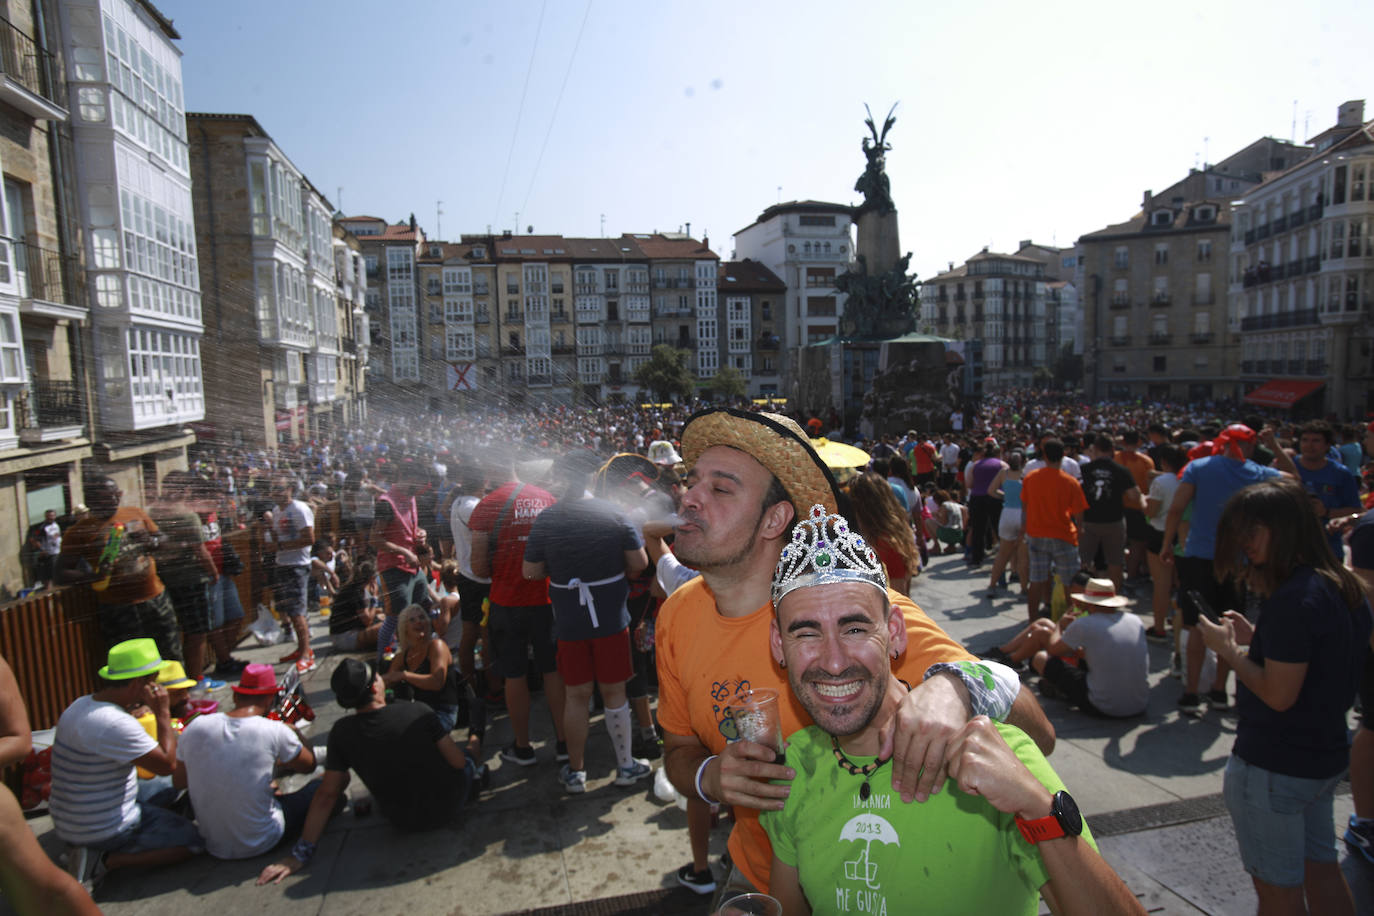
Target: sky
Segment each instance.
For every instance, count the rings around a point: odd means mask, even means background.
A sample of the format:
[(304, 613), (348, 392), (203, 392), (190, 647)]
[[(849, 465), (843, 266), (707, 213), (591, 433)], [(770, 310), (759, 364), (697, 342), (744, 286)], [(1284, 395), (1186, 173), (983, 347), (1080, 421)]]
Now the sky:
[(184, 89), (188, 111), (252, 114), (300, 170), (345, 214), (417, 219), (431, 239), (502, 230), (581, 236), (690, 229), (724, 258), (733, 256), (733, 235), (778, 201), (812, 199), (857, 204), (866, 102), (879, 120), (897, 103), (887, 164), (903, 244), (919, 277), (928, 277), (982, 250), (1014, 251), (1023, 238), (1058, 246), (1136, 213), (1145, 189), (1162, 190), (1205, 161), (1217, 161), (1262, 136), (1305, 139), (1331, 125), (1342, 101), (1369, 98), (1366, 118), (1374, 118), (1374, 3), (1180, 2), (896, 2), (551, 0), (364, 2), (353, 0), (154, 0), (182, 35)]

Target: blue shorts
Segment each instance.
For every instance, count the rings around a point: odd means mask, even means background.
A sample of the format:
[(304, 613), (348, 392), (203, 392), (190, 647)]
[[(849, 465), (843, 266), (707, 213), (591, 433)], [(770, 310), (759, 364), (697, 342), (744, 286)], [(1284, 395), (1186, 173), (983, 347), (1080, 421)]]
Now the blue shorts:
[(234, 578), (222, 575), (216, 582), (209, 585), (208, 590), (210, 610), (210, 626), (212, 630), (234, 622), (244, 617), (244, 612)]
[(90, 844), (91, 848), (106, 852), (133, 854), (179, 847), (186, 847), (197, 853), (204, 851), (204, 842), (193, 822), (179, 815), (153, 804), (140, 802), (140, 820), (138, 824), (101, 842)]
[(1334, 863), (1338, 861), (1333, 818), (1333, 795), (1342, 774), (1324, 779), (1302, 778), (1275, 773), (1247, 763), (1233, 753), (1226, 766), (1223, 790), (1225, 802), (1232, 818), (1244, 868), (1253, 877), (1273, 886), (1289, 888), (1304, 886), (1305, 862)]

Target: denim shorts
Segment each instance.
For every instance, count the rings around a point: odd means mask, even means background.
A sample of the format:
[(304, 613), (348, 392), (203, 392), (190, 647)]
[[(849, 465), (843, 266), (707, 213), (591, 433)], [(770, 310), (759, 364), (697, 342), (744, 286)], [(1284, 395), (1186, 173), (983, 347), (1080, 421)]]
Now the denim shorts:
[(148, 803), (140, 803), (140, 822), (135, 826), (101, 842), (90, 844), (92, 848), (107, 852), (132, 854), (179, 847), (186, 847), (198, 853), (204, 850), (204, 842), (193, 822), (164, 808)]
[(308, 566), (286, 566), (278, 565), (274, 573), (274, 598), (278, 614), (286, 616), (302, 616), (306, 614), (307, 606), (306, 601), (307, 583), (309, 572)]
[(1324, 779), (1302, 778), (1275, 773), (1250, 764), (1232, 753), (1226, 766), (1223, 790), (1225, 802), (1232, 818), (1244, 868), (1252, 876), (1270, 885), (1288, 888), (1303, 886), (1305, 862), (1332, 863), (1338, 861), (1333, 818), (1333, 795), (1342, 774)]

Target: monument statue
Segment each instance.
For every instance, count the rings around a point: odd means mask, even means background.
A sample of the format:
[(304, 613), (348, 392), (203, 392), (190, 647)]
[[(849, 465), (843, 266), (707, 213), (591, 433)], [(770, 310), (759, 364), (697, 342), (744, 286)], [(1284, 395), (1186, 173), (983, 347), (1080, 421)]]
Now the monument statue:
[(891, 197), (889, 180), (885, 172), (885, 153), (892, 148), (886, 141), (886, 136), (895, 123), (894, 113), (896, 106), (895, 102), (885, 119), (881, 134), (877, 129), (870, 109), (865, 105), (868, 116), (865, 120), (872, 136), (863, 138), (861, 146), (867, 160), (866, 169), (855, 184), (854, 189), (864, 194), (865, 199), (855, 214), (874, 209), (880, 213), (895, 212), (895, 205)]
[(906, 274), (911, 254), (899, 257), (897, 214), (885, 168), (885, 153), (892, 148), (886, 137), (895, 123), (895, 103), (879, 131), (869, 107), (865, 105), (868, 116), (865, 121), (871, 136), (863, 138), (861, 146), (868, 164), (854, 187), (864, 194), (864, 201), (853, 210), (858, 233), (856, 260), (848, 271), (836, 278), (836, 288), (848, 295), (839, 328), (840, 337), (851, 340), (885, 340), (912, 331), (915, 324), (916, 292), (914, 278)]

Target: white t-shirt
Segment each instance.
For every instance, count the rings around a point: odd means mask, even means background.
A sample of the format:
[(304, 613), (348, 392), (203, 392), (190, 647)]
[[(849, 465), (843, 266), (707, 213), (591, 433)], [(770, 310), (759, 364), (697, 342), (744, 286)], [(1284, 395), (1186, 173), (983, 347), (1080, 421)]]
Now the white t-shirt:
[(194, 718), (178, 741), (177, 757), (185, 762), (191, 799), (208, 852), (220, 859), (248, 858), (267, 852), (281, 839), (285, 826), (283, 810), (274, 797), (271, 783), (274, 763), (287, 763), (300, 755), (303, 746), (292, 729), (281, 722), (257, 716), (232, 717), (220, 712)]
[[(314, 525), (313, 511), (308, 504), (300, 500), (293, 499), (285, 507), (277, 506), (273, 513), (273, 532), (276, 543), (292, 541), (300, 537), (303, 529)], [(276, 565), (281, 566), (309, 566), (312, 545), (308, 544), (302, 547), (287, 549), (278, 549), (276, 553)]]
[[(1060, 468), (1075, 478), (1081, 481), (1081, 469), (1077, 460), (1067, 455), (1061, 460)], [(1046, 463), (1043, 459), (1037, 458), (1025, 464), (1023, 471), (1023, 478), (1034, 471), (1046, 467)]]
[(956, 469), (959, 456), (959, 450), (958, 446), (952, 443), (947, 443), (940, 448), (940, 457), (943, 468), (947, 471)]
[(472, 532), (468, 525), (472, 512), (481, 499), (473, 495), (464, 495), (454, 500), (451, 510), (451, 529), (454, 545), (454, 558), (458, 564), (462, 575), (471, 580), (481, 583), (491, 583), (490, 577), (482, 578), (474, 574), (471, 565)]
[(1157, 475), (1151, 481), (1147, 498), (1159, 500), (1161, 504), (1157, 515), (1149, 519), (1150, 525), (1156, 530), (1162, 532), (1166, 529), (1167, 516), (1175, 493), (1181, 481), (1173, 473), (1165, 472)]
[(62, 713), (56, 729), (52, 751), (52, 775), (50, 809), (57, 834), (64, 841), (77, 845), (95, 845), (137, 825), (140, 821), (134, 762), (158, 746), (141, 724), (118, 705), (97, 701), (88, 695), (78, 698)]
[(1148, 646), (1143, 624), (1136, 614), (1129, 612), (1106, 612), (1097, 611), (1087, 613), (1070, 623), (1063, 633), (1063, 640), (1076, 649), (1081, 649), (1088, 666), (1087, 683), (1089, 701), (1101, 712), (1115, 716), (1137, 715), (1145, 709), (1149, 698), (1148, 667)]

